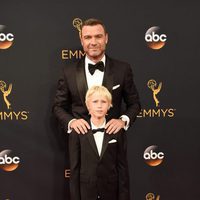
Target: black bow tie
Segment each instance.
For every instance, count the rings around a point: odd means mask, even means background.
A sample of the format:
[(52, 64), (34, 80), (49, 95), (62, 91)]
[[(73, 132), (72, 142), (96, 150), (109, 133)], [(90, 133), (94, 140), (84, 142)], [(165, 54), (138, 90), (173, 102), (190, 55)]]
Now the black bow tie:
[(104, 132), (105, 130), (105, 128), (100, 128), (96, 129), (92, 129), (92, 133), (95, 134), (97, 132)]
[(99, 62), (94, 65), (92, 64), (88, 64), (88, 68), (91, 75), (93, 75), (96, 69), (97, 69), (103, 72), (104, 70), (104, 63), (101, 61)]

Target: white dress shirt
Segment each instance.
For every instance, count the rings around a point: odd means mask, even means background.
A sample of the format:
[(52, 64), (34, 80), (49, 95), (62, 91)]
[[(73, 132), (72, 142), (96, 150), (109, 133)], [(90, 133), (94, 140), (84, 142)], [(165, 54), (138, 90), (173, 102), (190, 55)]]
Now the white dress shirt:
[[(97, 148), (99, 155), (100, 156), (101, 154), (103, 142), (104, 136), (104, 132), (98, 131), (94, 134), (93, 134)], [(93, 129), (104, 128), (106, 123), (106, 121), (104, 121), (104, 122), (100, 127), (96, 127), (91, 121), (91, 128)]]
[[(92, 61), (86, 56), (85, 59), (85, 71), (86, 77), (88, 88), (88, 89), (95, 85), (102, 85), (103, 82), (104, 72), (101, 71), (97, 69), (97, 71), (96, 69), (93, 75), (91, 75), (88, 68), (88, 64), (94, 64), (92, 65), (97, 64)], [(105, 54), (101, 60), (104, 64), (104, 68), (105, 66)]]

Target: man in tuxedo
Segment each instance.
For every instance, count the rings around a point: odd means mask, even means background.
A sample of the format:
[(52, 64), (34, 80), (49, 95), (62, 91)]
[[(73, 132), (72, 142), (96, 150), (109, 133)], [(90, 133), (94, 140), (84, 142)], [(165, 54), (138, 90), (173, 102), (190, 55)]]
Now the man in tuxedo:
[[(124, 62), (113, 59), (106, 55), (105, 54), (106, 46), (108, 42), (108, 34), (104, 25), (100, 20), (94, 19), (88, 19), (83, 24), (81, 29), (80, 40), (86, 55), (86, 56), (77, 62), (69, 65), (63, 69), (62, 77), (59, 79), (53, 110), (61, 125), (64, 130), (69, 133), (74, 129), (78, 133), (86, 134), (90, 126), (87, 121), (89, 118), (88, 112), (84, 100), (87, 89), (94, 85), (103, 85), (111, 92), (113, 99), (113, 106), (109, 111), (107, 116), (106, 133), (110, 134), (112, 133), (116, 133), (123, 128), (127, 130), (129, 126), (133, 124), (140, 109), (139, 96), (133, 80), (133, 74), (130, 65)], [(123, 99), (126, 106), (125, 112), (121, 110)]]
[(112, 98), (108, 90), (103, 86), (93, 86), (88, 91), (86, 95), (86, 105), (91, 116), (89, 122), (91, 125), (91, 129), (85, 134), (77, 134), (74, 130), (70, 133), (69, 138), (70, 171), (70, 192), (71, 200), (130, 200), (129, 179), (128, 167), (126, 155), (126, 136), (123, 128), (115, 134), (105, 134), (104, 129), (106, 122), (105, 115), (111, 106)]

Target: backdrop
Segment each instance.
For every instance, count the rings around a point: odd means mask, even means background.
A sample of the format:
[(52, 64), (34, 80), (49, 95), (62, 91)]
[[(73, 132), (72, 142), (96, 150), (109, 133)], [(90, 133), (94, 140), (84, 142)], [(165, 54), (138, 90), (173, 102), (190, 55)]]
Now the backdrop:
[(0, 200), (69, 200), (69, 180), (70, 174), (67, 151), (67, 135), (58, 129), (51, 110), (56, 89), (57, 81), (63, 67), (68, 63), (81, 58), (83, 54), (79, 40), (79, 26), (82, 20), (92, 17), (101, 19), (106, 25), (109, 35), (107, 54), (112, 57), (130, 63), (133, 69), (134, 77), (141, 99), (142, 109), (134, 125), (128, 132), (128, 156), (131, 186), (132, 200), (199, 200), (200, 196), (199, 188), (200, 182), (199, 174), (200, 160), (199, 130), (200, 124), (199, 109), (200, 95), (198, 91), (199, 80), (200, 52), (199, 37), (200, 33), (199, 18), (199, 9), (200, 3), (196, 1), (148, 1), (126, 0), (117, 2), (113, 0), (107, 1), (103, 0), (94, 2), (90, 0), (81, 1), (53, 0), (33, 1), (29, 0), (9, 1), (0, 0), (0, 7)]

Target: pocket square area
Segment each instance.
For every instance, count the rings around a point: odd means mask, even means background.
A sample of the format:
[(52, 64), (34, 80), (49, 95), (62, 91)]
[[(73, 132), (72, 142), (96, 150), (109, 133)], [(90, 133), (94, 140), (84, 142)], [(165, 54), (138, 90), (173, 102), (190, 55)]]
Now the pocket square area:
[(109, 144), (112, 143), (116, 143), (118, 141), (115, 139), (113, 139), (108, 142)]
[(118, 88), (119, 87), (120, 87), (119, 83), (118, 85), (113, 86), (112, 90), (114, 90)]

